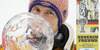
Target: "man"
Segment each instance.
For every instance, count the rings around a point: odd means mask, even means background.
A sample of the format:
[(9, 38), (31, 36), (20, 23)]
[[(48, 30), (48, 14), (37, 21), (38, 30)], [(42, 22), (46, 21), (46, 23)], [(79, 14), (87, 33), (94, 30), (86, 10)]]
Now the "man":
[(57, 49), (62, 50), (63, 50), (65, 46), (66, 42), (67, 43), (69, 36), (69, 30), (66, 25), (62, 24), (63, 23), (64, 23), (67, 17), (68, 13), (68, 0), (30, 0), (29, 7), (29, 12), (40, 15), (41, 16), (50, 23), (51, 27), (52, 27), (53, 31), (55, 37), (54, 42), (53, 50), (59, 50)]
[[(39, 15), (49, 22), (53, 30), (54, 36), (55, 37), (54, 40), (54, 45), (52, 50), (64, 50), (64, 49), (66, 45), (66, 43), (69, 43), (69, 41), (68, 41), (70, 37), (69, 37), (70, 35), (71, 37), (70, 32), (68, 28), (65, 24), (63, 24), (65, 21), (67, 17), (68, 13), (68, 0), (30, 0), (29, 7), (29, 12)], [(72, 50), (73, 46), (71, 49)], [(15, 49), (17, 50), (17, 48)]]

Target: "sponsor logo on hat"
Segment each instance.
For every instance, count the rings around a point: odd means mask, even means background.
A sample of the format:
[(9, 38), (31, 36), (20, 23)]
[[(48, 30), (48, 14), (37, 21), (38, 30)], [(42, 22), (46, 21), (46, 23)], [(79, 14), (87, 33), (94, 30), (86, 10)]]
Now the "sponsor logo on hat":
[(48, 6), (50, 6), (50, 3), (45, 2), (41, 2), (41, 4)]
[(42, 1), (40, 0), (35, 0), (38, 1)]

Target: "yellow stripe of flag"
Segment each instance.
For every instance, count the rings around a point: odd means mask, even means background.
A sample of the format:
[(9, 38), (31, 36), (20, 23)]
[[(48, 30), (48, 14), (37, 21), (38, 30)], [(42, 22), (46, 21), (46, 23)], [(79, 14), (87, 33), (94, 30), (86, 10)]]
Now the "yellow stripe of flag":
[[(85, 27), (99, 27), (99, 25), (85, 25)], [(80, 27), (80, 25), (77, 25), (77, 27)]]

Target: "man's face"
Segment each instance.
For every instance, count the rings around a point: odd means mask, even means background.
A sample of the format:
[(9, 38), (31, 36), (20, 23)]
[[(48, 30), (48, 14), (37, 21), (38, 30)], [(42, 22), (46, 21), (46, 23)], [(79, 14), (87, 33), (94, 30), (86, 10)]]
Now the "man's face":
[(50, 23), (50, 24), (52, 28), (54, 33), (56, 33), (58, 29), (58, 19), (56, 13), (51, 9), (50, 8), (39, 5), (37, 5), (33, 7), (31, 11), (32, 13), (37, 14), (41, 16)]

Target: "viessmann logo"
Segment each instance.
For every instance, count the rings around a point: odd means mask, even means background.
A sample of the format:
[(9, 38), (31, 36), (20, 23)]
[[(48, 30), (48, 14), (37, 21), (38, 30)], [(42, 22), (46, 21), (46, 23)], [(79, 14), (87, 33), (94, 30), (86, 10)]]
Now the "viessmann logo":
[(50, 6), (50, 3), (45, 2), (41, 2), (41, 4), (45, 5)]

